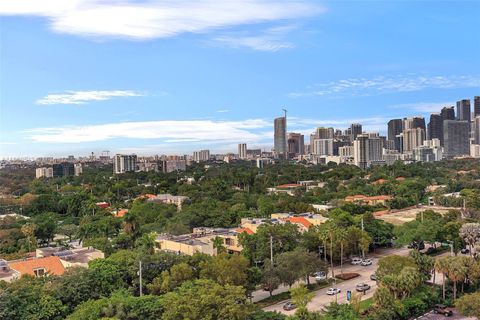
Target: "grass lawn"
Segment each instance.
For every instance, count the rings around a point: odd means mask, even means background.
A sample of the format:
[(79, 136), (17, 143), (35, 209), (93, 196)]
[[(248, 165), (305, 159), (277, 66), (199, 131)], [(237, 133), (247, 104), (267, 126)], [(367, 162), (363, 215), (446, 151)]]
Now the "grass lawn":
[(360, 304), (360, 313), (361, 313), (370, 307), (373, 303), (373, 297), (366, 299), (361, 301)]

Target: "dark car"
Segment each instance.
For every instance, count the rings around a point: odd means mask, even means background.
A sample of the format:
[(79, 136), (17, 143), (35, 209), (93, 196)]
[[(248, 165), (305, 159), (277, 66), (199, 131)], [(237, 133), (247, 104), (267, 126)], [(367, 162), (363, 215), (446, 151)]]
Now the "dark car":
[(464, 249), (461, 249), (461, 253), (463, 254), (467, 254), (471, 251), (470, 250), (466, 248), (462, 248)]
[(435, 313), (444, 315), (446, 317), (452, 316), (453, 314), (452, 310), (446, 307), (445, 305), (444, 305), (439, 304), (435, 305), (433, 312), (434, 310)]
[(423, 241), (415, 241), (413, 242), (407, 246), (410, 249), (422, 250), (425, 249), (425, 245)]
[(291, 302), (288, 302), (284, 304), (283, 309), (283, 310), (288, 311), (293, 310), (297, 307), (296, 306), (295, 304)]

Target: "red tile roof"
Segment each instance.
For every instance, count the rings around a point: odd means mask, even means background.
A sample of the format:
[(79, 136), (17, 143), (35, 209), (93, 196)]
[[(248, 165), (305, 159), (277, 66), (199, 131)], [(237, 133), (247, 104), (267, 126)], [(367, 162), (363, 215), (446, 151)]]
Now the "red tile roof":
[(48, 274), (53, 275), (61, 275), (66, 271), (58, 256), (49, 256), (49, 257), (39, 258), (22, 261), (9, 263), (10, 268), (15, 270), (22, 275), (27, 274), (34, 276), (34, 269), (44, 268)]
[(116, 213), (115, 214), (115, 215), (113, 216), (118, 217), (120, 218), (125, 216), (125, 214), (130, 210), (126, 209), (122, 209), (120, 210)]
[(313, 224), (303, 217), (288, 217), (290, 218), (286, 218), (285, 221), (288, 221), (295, 224), (301, 224), (305, 227), (308, 228)]
[(254, 234), (254, 233), (251, 229), (247, 228), (237, 228), (236, 231), (238, 233), (242, 233), (244, 232), (250, 235)]

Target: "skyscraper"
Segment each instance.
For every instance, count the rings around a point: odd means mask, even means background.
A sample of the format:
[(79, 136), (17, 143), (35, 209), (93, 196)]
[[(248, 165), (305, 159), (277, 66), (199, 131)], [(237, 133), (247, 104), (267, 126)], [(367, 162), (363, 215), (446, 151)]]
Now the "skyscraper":
[(287, 151), (286, 128), (286, 117), (279, 117), (274, 120), (274, 149), (276, 157), (285, 158), (287, 158)]
[(440, 115), (441, 115), (443, 120), (455, 120), (455, 111), (453, 106), (451, 107), (442, 107)]
[(430, 116), (430, 120), (428, 126), (428, 140), (431, 140), (435, 138), (439, 139), (442, 143), (443, 139), (443, 120), (441, 115), (437, 113), (432, 113)]
[(247, 157), (247, 144), (245, 143), (242, 143), (238, 144), (238, 153), (239, 159), (246, 159)]
[(457, 101), (456, 105), (457, 111), (457, 120), (463, 121), (467, 121), (470, 129), (471, 114), (471, 110), (470, 101), (469, 99), (462, 99), (464, 100)]
[(299, 133), (288, 133), (287, 136), (288, 153), (293, 155), (295, 156), (304, 154), (304, 148), (305, 150), (304, 143), (304, 135), (303, 135)]
[(480, 146), (480, 115), (478, 115), (478, 116), (474, 118), (473, 125), (474, 125), (473, 130), (473, 138), (474, 144), (479, 144)]
[(354, 141), (359, 134), (362, 134), (363, 130), (362, 129), (362, 125), (358, 123), (352, 123), (350, 127), (351, 141)]
[(474, 99), (474, 117), (480, 116), (480, 96), (475, 96)]
[(388, 140), (394, 141), (395, 146), (395, 150), (401, 151), (400, 139), (397, 136), (402, 132), (403, 128), (403, 124), (402, 119), (393, 119), (388, 122)]
[(470, 153), (469, 140), (469, 124), (467, 121), (451, 120), (445, 120), (443, 124), (444, 146), (444, 153), (446, 158), (452, 158), (456, 156), (467, 155)]
[(359, 134), (354, 142), (353, 146), (354, 156), (354, 164), (359, 167), (363, 169), (370, 167), (374, 163), (382, 160), (382, 146), (383, 144), (381, 139), (378, 135), (368, 134)]
[(403, 130), (421, 128), (425, 130), (426, 128), (425, 121), (424, 117), (416, 116), (412, 117), (403, 119)]

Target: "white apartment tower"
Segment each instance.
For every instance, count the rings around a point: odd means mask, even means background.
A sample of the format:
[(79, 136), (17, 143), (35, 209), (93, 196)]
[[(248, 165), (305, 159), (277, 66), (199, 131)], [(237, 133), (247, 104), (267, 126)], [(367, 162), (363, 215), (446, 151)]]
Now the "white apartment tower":
[(114, 167), (113, 170), (115, 174), (123, 174), (121, 173), (136, 171), (137, 167), (137, 155), (133, 154), (129, 155), (115, 154), (113, 163)]

